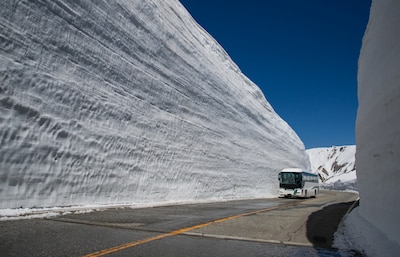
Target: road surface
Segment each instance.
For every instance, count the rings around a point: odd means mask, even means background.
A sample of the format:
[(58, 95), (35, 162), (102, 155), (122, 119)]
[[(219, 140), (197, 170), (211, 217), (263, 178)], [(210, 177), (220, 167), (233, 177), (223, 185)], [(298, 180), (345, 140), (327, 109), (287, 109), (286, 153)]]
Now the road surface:
[[(169, 206), (138, 209), (124, 208), (110, 209), (83, 214), (62, 215), (51, 219), (37, 219), (0, 222), (0, 256), (146, 256), (342, 256), (340, 252), (331, 248), (333, 235), (343, 216), (357, 198), (357, 194), (328, 191), (322, 191), (318, 198), (304, 199), (261, 199)], [(360, 256), (359, 254), (350, 252), (345, 256)]]

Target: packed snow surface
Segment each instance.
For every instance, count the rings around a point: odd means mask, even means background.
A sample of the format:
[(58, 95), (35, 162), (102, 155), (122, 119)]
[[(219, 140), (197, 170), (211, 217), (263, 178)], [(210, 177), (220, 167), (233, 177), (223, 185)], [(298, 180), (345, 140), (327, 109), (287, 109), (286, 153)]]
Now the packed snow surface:
[(312, 172), (317, 173), (319, 176), (322, 188), (334, 190), (357, 190), (357, 179), (355, 163), (356, 147), (355, 145), (351, 145), (347, 146), (338, 146), (315, 148), (306, 150), (307, 154), (309, 155)]
[(0, 1), (0, 209), (83, 205), (92, 204), (144, 204), (176, 201), (213, 200), (275, 196), (277, 192), (277, 174), (284, 167), (309, 168), (309, 161), (301, 141), (293, 130), (274, 111), (258, 87), (244, 76), (220, 45), (203, 29), (194, 20), (177, 0), (155, 0), (77, 1), (73, 0), (13, 1)]

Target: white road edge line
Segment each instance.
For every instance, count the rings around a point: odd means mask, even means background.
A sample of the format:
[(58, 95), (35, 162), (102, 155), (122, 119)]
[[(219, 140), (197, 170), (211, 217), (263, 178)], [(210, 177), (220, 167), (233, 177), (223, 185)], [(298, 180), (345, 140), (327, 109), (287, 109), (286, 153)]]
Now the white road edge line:
[(194, 236), (211, 238), (222, 239), (232, 240), (245, 241), (255, 242), (268, 243), (281, 244), (285, 245), (304, 246), (313, 247), (315, 246), (311, 243), (304, 243), (296, 242), (284, 241), (274, 240), (260, 239), (244, 237), (230, 236), (222, 235), (210, 234), (202, 233), (190, 232), (186, 232), (181, 234), (182, 235)]

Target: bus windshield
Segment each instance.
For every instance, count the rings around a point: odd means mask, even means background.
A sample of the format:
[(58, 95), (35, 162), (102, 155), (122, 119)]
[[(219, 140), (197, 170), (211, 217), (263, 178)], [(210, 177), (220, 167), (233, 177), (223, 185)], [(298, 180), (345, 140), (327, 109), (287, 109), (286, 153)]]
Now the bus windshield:
[(281, 172), (280, 175), (280, 187), (283, 188), (293, 189), (296, 188), (301, 188), (301, 179), (302, 177), (301, 173), (287, 172)]

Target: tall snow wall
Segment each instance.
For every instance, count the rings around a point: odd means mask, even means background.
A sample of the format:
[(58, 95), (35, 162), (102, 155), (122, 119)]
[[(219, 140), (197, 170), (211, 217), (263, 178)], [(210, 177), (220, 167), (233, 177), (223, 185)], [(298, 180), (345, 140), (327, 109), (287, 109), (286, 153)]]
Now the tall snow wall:
[[(356, 161), (358, 182), (360, 197), (360, 214), (374, 227), (385, 235), (389, 241), (395, 242), (400, 247), (400, 224), (399, 220), (400, 214), (399, 196), (400, 192), (399, 182), (400, 170), (400, 33), (400, 1), (394, 0), (373, 0), (371, 9), (369, 22), (365, 33), (359, 59), (358, 82), (358, 93), (359, 105), (356, 124), (356, 140), (357, 146)], [(375, 256), (384, 256), (379, 253)], [(372, 240), (369, 244), (374, 245)]]
[(309, 163), (303, 144), (294, 131), (273, 110), (258, 87), (244, 76), (220, 45), (202, 28), (193, 19), (177, 0), (86, 1), (66, 0), (0, 1), (0, 141), (0, 208), (59, 206), (94, 204), (137, 204), (176, 201), (211, 200), (275, 196), (277, 189), (277, 172), (287, 166), (308, 167)]

